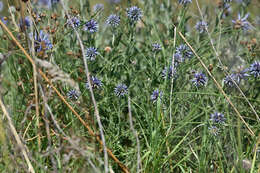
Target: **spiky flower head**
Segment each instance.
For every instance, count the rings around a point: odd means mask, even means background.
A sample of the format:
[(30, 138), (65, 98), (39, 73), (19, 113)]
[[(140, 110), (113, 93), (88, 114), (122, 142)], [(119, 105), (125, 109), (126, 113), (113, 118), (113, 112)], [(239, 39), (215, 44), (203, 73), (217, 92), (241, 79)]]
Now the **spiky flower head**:
[(206, 32), (207, 30), (208, 24), (204, 21), (198, 21), (195, 26), (196, 30), (201, 34)]
[(238, 18), (236, 20), (232, 20), (233, 25), (234, 23), (234, 28), (236, 29), (240, 29), (240, 27), (243, 31), (247, 31), (251, 29), (251, 25), (247, 20), (247, 19), (249, 16), (248, 12), (244, 17), (241, 17), (240, 13), (238, 13)]
[(217, 136), (219, 134), (220, 130), (215, 126), (212, 126), (208, 128), (210, 133), (215, 136)]
[(177, 53), (182, 56), (182, 57), (184, 60), (187, 59), (192, 58), (193, 54), (189, 47), (187, 45), (183, 44), (182, 44), (176, 48), (176, 53)]
[(255, 61), (255, 62), (251, 64), (249, 70), (250, 74), (254, 76), (256, 78), (260, 77), (260, 61)]
[(233, 75), (233, 79), (234, 77), (235, 82), (239, 84), (242, 80), (247, 80), (247, 79), (250, 75), (246, 72), (248, 72), (248, 69), (244, 69), (242, 68), (244, 67), (240, 66), (236, 69), (237, 70), (232, 73)]
[(153, 43), (152, 46), (152, 51), (154, 52), (158, 52), (162, 50), (162, 48), (160, 44), (158, 43)]
[(98, 55), (98, 52), (96, 48), (94, 47), (90, 47), (86, 49), (86, 54), (85, 54), (87, 59), (90, 59), (91, 61), (95, 60), (97, 55)]
[(79, 97), (79, 92), (78, 92), (74, 89), (70, 90), (67, 94), (68, 98), (70, 98), (72, 100), (77, 100)]
[(142, 10), (136, 6), (132, 6), (132, 7), (126, 9), (127, 17), (130, 19), (131, 23), (134, 23), (140, 20), (142, 16)]
[(106, 22), (107, 25), (113, 27), (113, 28), (117, 27), (120, 23), (120, 17), (119, 16), (115, 14), (111, 14), (107, 19)]
[(95, 20), (91, 19), (92, 20), (87, 21), (84, 26), (83, 29), (85, 31), (87, 31), (92, 34), (93, 33), (97, 32), (98, 31), (98, 27), (99, 27), (97, 22)]
[(21, 29), (23, 25), (26, 27), (30, 27), (31, 23), (31, 21), (30, 16), (26, 16), (23, 20), (21, 17), (19, 24), (19, 25)]
[(126, 85), (124, 84), (119, 84), (115, 87), (114, 91), (116, 96), (121, 97), (127, 94), (128, 93), (128, 89)]
[[(101, 80), (100, 80), (96, 77), (95, 76), (91, 76), (90, 80), (92, 88), (97, 89), (101, 88), (103, 84), (102, 84)], [(89, 89), (89, 84), (90, 83), (86, 82), (86, 88)]]
[(175, 77), (176, 75), (176, 69), (171, 66), (167, 67), (165, 67), (162, 72), (162, 77), (165, 79), (166, 78), (170, 79)]
[(197, 72), (194, 74), (194, 78), (192, 80), (193, 85), (195, 85), (197, 87), (201, 86), (205, 86), (207, 84), (207, 80), (208, 80), (205, 74), (201, 72)]
[(52, 48), (53, 46), (49, 38), (49, 35), (42, 30), (40, 30), (39, 33), (39, 35), (36, 31), (34, 37), (35, 46), (35, 50), (38, 52), (48, 50)]
[(151, 100), (153, 103), (157, 101), (156, 100), (160, 97), (161, 98), (163, 94), (162, 92), (157, 89), (155, 90), (154, 90), (151, 96)]
[(214, 113), (210, 115), (210, 120), (214, 123), (224, 123), (225, 121), (225, 119), (224, 114), (218, 112), (214, 112)]
[(179, 3), (185, 6), (190, 3), (192, 3), (192, 0), (178, 0)]
[(95, 4), (93, 7), (93, 10), (95, 13), (101, 11), (105, 10), (104, 9), (104, 4), (103, 4), (97, 3), (99, 4)]
[(70, 26), (77, 27), (80, 25), (80, 21), (78, 17), (76, 16), (75, 16), (71, 18), (69, 22)]
[(230, 87), (233, 87), (234, 86), (234, 82), (233, 82), (235, 79), (235, 75), (233, 74), (229, 74), (231, 75), (227, 75), (223, 80), (224, 84)]

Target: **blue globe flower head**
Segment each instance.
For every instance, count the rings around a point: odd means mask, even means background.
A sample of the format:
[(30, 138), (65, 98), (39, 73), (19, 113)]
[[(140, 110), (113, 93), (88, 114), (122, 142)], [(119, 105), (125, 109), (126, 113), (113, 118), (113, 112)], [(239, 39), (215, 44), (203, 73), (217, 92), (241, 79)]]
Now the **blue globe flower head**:
[(94, 61), (95, 60), (97, 55), (98, 55), (98, 52), (96, 48), (94, 47), (90, 47), (86, 49), (86, 54), (85, 54), (87, 59), (91, 60), (89, 61)]
[(142, 10), (136, 6), (132, 6), (132, 7), (126, 9), (126, 12), (127, 16), (132, 24), (133, 23), (134, 23), (140, 20), (141, 19), (143, 14), (142, 15)]
[(225, 119), (224, 114), (218, 112), (214, 112), (214, 113), (210, 115), (210, 120), (214, 123), (224, 123), (225, 121)]
[(241, 67), (240, 65), (235, 72), (234, 70), (233, 77), (237, 84), (238, 82), (238, 84), (243, 80), (247, 80), (247, 79), (250, 75), (246, 72), (248, 72), (248, 69), (243, 69), (242, 65)]
[(19, 26), (21, 29), (23, 25), (26, 27), (30, 27), (31, 25), (31, 21), (30, 16), (26, 16), (23, 21), (22, 17), (19, 22)]
[(176, 53), (180, 54), (181, 56), (182, 54), (182, 57), (185, 61), (185, 59), (189, 59), (193, 57), (193, 53), (187, 45), (183, 44), (182, 44), (176, 48)]
[(36, 52), (38, 52), (48, 50), (52, 48), (53, 46), (49, 38), (49, 35), (42, 30), (40, 30), (39, 33), (39, 35), (36, 31), (34, 36), (35, 48)]
[[(101, 80), (100, 80), (96, 77), (95, 76), (91, 76), (90, 81), (91, 81), (91, 85), (93, 89), (97, 89), (101, 88), (103, 84), (102, 84)], [(87, 81), (86, 84), (86, 88), (89, 89), (89, 85)]]
[(195, 26), (196, 30), (201, 34), (206, 32), (208, 27), (208, 24), (204, 21), (198, 21)]
[(77, 100), (79, 97), (79, 92), (78, 92), (74, 89), (70, 90), (67, 94), (68, 98), (72, 100)]
[(75, 16), (71, 18), (70, 21), (67, 22), (71, 25), (69, 26), (78, 27), (79, 27), (80, 23), (80, 21), (78, 17)]
[(195, 85), (197, 87), (201, 86), (205, 86), (207, 84), (207, 80), (208, 80), (205, 74), (201, 72), (197, 72), (194, 74), (194, 78), (192, 80), (193, 85)]
[(219, 134), (220, 130), (215, 126), (212, 126), (208, 128), (210, 133), (215, 136), (217, 136)]
[(192, 0), (178, 0), (179, 3), (185, 6), (190, 3), (192, 3)]
[(112, 14), (107, 18), (106, 22), (106, 26), (107, 25), (111, 27), (116, 28), (118, 25), (119, 27), (120, 21), (120, 17), (118, 15)]
[(231, 75), (227, 75), (223, 80), (224, 84), (228, 86), (229, 87), (233, 87), (234, 85), (233, 79), (234, 81), (235, 79), (235, 75), (233, 74), (229, 74)]
[(2, 17), (1, 20), (6, 26), (8, 22), (8, 21), (7, 17)]
[(176, 68), (180, 63), (184, 62), (184, 60), (185, 60), (180, 52), (176, 51), (174, 55), (174, 64)]
[(102, 4), (96, 4), (93, 6), (93, 10), (96, 14), (96, 12), (103, 11), (104, 9), (104, 5)]
[(171, 66), (167, 67), (165, 67), (162, 72), (162, 77), (165, 79), (166, 78), (170, 79), (176, 77), (176, 69)]
[(153, 43), (152, 46), (152, 51), (154, 52), (158, 52), (162, 50), (162, 48), (160, 44), (158, 43)]
[(114, 91), (116, 96), (121, 97), (127, 94), (128, 93), (128, 89), (126, 85), (124, 84), (119, 84), (115, 87)]
[(252, 76), (253, 75), (255, 78), (259, 78), (260, 76), (260, 61), (255, 61), (255, 62), (251, 64), (249, 70), (248, 70)]
[(151, 100), (153, 103), (156, 102), (159, 97), (162, 98), (163, 93), (157, 89), (155, 90), (154, 90), (151, 96)]
[(98, 31), (98, 27), (99, 27), (97, 22), (95, 20), (91, 19), (92, 20), (87, 21), (84, 26), (83, 29), (85, 31), (87, 31), (92, 34), (93, 33), (97, 32)]
[(238, 18), (236, 20), (232, 20), (233, 25), (234, 23), (234, 28), (237, 29), (242, 29), (243, 31), (247, 31), (251, 29), (252, 28), (251, 25), (247, 20), (247, 19), (249, 16), (248, 12), (244, 17), (241, 17), (240, 13), (238, 13)]

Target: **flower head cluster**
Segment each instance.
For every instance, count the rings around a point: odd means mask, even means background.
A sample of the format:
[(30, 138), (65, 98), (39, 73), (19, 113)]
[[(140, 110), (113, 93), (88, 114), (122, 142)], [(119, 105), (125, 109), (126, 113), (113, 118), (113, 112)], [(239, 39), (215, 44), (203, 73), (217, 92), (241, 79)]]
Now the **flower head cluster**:
[(240, 27), (243, 31), (247, 31), (251, 29), (251, 25), (250, 24), (247, 20), (247, 19), (249, 16), (249, 14), (247, 14), (243, 17), (242, 18), (239, 12), (238, 17), (236, 20), (232, 20), (232, 22), (234, 25), (235, 29), (240, 29)]
[(207, 30), (208, 24), (204, 21), (198, 21), (195, 26), (196, 30), (201, 34), (206, 32)]
[(133, 6), (131, 7), (126, 9), (127, 17), (130, 19), (131, 23), (134, 23), (140, 20), (142, 16), (142, 10), (139, 8), (135, 6)]
[(248, 70), (249, 69), (243, 69), (242, 66), (239, 66), (237, 70), (237, 71), (234, 72), (233, 75), (234, 80), (238, 83), (239, 83), (243, 80), (246, 80), (248, 76), (249, 77), (251, 75), (247, 74)]
[(183, 5), (188, 5), (186, 4), (192, 3), (192, 0), (178, 0), (179, 3)]
[(70, 98), (72, 100), (77, 100), (79, 97), (79, 93), (74, 89), (70, 90), (67, 94), (68, 98)]
[[(94, 76), (91, 76), (90, 80), (92, 88), (96, 89), (94, 88), (99, 89), (101, 86), (102, 88), (103, 83), (102, 85), (101, 79), (100, 81), (97, 77)], [(86, 85), (85, 85), (88, 90), (89, 88), (89, 84), (90, 83), (86, 82)]]
[(250, 74), (254, 76), (256, 78), (260, 77), (260, 61), (256, 61), (250, 65), (249, 70)]
[(169, 67), (165, 67), (162, 72), (162, 77), (165, 79), (166, 78), (170, 79), (175, 77), (176, 73), (176, 69), (174, 67), (170, 66)]
[(78, 17), (74, 16), (74, 18), (73, 16), (69, 22), (70, 26), (77, 27), (80, 25), (80, 21)]
[(93, 11), (96, 12), (104, 10), (104, 5), (102, 4), (95, 4), (93, 7)]
[(151, 100), (153, 103), (160, 97), (161, 98), (163, 94), (163, 93), (158, 90), (157, 88), (156, 90), (154, 90), (151, 96)]
[(217, 136), (219, 134), (220, 130), (215, 126), (212, 126), (208, 128), (210, 133), (215, 136)]
[(214, 113), (210, 115), (210, 120), (214, 123), (224, 123), (225, 121), (225, 119), (224, 114), (218, 112), (214, 112)]
[(162, 50), (162, 48), (160, 44), (158, 43), (153, 43), (152, 46), (152, 51), (154, 52), (158, 52)]
[(183, 57), (181, 53), (177, 51), (176, 53), (175, 51), (174, 58), (174, 63), (176, 67), (181, 63), (184, 62), (185, 59)]
[(224, 84), (230, 87), (233, 87), (234, 85), (233, 79), (234, 81), (235, 79), (234, 80), (235, 76), (234, 74), (229, 74), (231, 75), (227, 75), (223, 80)]
[(38, 52), (47, 50), (52, 48), (53, 46), (49, 38), (49, 35), (42, 30), (40, 30), (38, 34), (36, 31), (34, 36), (35, 46), (35, 50)]
[(181, 56), (183, 57), (181, 58), (185, 59), (183, 60), (191, 58), (193, 55), (192, 51), (190, 49), (187, 45), (183, 44), (182, 44), (176, 48), (176, 53), (177, 53)]
[(121, 97), (127, 94), (128, 93), (128, 89), (126, 85), (124, 84), (119, 84), (115, 87), (114, 91), (116, 96)]
[(201, 72), (198, 72), (194, 74), (194, 78), (192, 79), (192, 83), (197, 87), (201, 86), (205, 86), (207, 83), (207, 78), (205, 74)]
[(91, 19), (92, 20), (87, 21), (84, 26), (83, 29), (85, 31), (87, 31), (92, 34), (93, 33), (94, 33), (98, 31), (98, 24), (95, 20)]
[(107, 18), (106, 23), (107, 25), (113, 27), (113, 28), (117, 27), (120, 23), (120, 17), (118, 15), (112, 14)]
[(86, 58), (91, 60), (91, 61), (95, 60), (97, 55), (98, 55), (98, 53), (97, 49), (93, 47), (90, 47), (86, 49)]

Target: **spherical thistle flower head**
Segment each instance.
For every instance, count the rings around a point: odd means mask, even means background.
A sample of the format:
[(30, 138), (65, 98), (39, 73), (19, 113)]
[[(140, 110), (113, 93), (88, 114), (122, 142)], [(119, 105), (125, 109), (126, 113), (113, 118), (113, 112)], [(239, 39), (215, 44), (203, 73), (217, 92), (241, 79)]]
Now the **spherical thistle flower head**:
[(152, 46), (152, 51), (154, 52), (158, 52), (162, 50), (162, 48), (160, 44), (158, 43), (153, 43)]
[(91, 19), (92, 20), (87, 21), (84, 26), (83, 29), (85, 31), (87, 31), (92, 34), (93, 33), (94, 33), (98, 31), (98, 24), (95, 20)]
[(185, 6), (190, 3), (192, 3), (192, 0), (178, 0), (179, 3)]
[(176, 69), (171, 66), (167, 67), (165, 67), (162, 72), (162, 77), (165, 79), (166, 78), (170, 79), (176, 76)]
[(77, 100), (79, 97), (79, 93), (74, 89), (70, 90), (67, 94), (68, 98), (72, 100)]
[(90, 47), (86, 49), (86, 58), (91, 60), (91, 61), (95, 60), (97, 55), (98, 55), (98, 53), (97, 49), (93, 47)]
[(210, 133), (215, 136), (217, 136), (219, 134), (220, 130), (215, 126), (212, 126), (208, 128)]
[(190, 58), (192, 58), (193, 54), (189, 47), (187, 45), (183, 44), (182, 44), (176, 48), (176, 53), (180, 53), (178, 54), (182, 55), (182, 57), (184, 60)]
[(244, 17), (241, 17), (240, 13), (238, 13), (238, 18), (236, 20), (232, 20), (233, 25), (234, 23), (234, 28), (236, 29), (240, 29), (240, 27), (243, 31), (247, 31), (251, 29), (251, 25), (247, 20), (247, 19), (249, 16), (248, 12)]
[(22, 17), (19, 22), (20, 29), (21, 27), (22, 29), (23, 24), (25, 27), (30, 27), (31, 23), (31, 21), (30, 16), (26, 16), (23, 20)]
[(7, 17), (2, 17), (1, 20), (6, 26), (8, 22), (8, 21)]
[(124, 84), (119, 84), (115, 87), (114, 91), (116, 96), (121, 97), (127, 94), (128, 93), (128, 89), (126, 85)]
[(206, 32), (207, 30), (208, 24), (204, 21), (198, 21), (195, 26), (196, 30), (201, 34)]
[[(91, 76), (90, 80), (92, 88), (94, 89), (98, 89), (102, 87), (103, 83), (102, 85), (101, 79), (100, 81), (97, 77), (94, 76)], [(87, 89), (89, 89), (89, 85), (87, 81), (86, 84), (87, 85), (85, 85)]]
[(235, 79), (234, 78), (234, 74), (229, 74), (231, 75), (227, 75), (223, 80), (224, 84), (228, 86), (229, 87), (233, 87), (234, 85), (233, 79), (234, 81)]
[(207, 84), (207, 80), (208, 80), (205, 74), (201, 72), (198, 72), (194, 74), (194, 78), (192, 80), (193, 85), (195, 85), (197, 87), (201, 86), (205, 86)]
[(105, 10), (104, 9), (104, 4), (102, 4), (98, 3), (100, 4), (95, 4), (93, 7), (93, 11), (96, 13), (97, 12)]
[(260, 61), (255, 61), (255, 62), (251, 64), (248, 70), (252, 76), (253, 75), (255, 78), (259, 78), (260, 76)]
[(251, 76), (248, 74), (247, 75), (248, 69), (243, 69), (242, 65), (241, 67), (240, 65), (235, 72), (233, 74), (233, 78), (235, 81), (235, 82), (239, 84), (242, 80), (247, 80), (247, 77)]
[(214, 112), (214, 113), (210, 115), (210, 120), (214, 123), (224, 123), (225, 121), (225, 119), (224, 114), (218, 112)]
[(156, 100), (160, 97), (161, 98), (163, 94), (162, 92), (157, 89), (155, 90), (154, 90), (151, 96), (151, 100), (153, 103), (157, 101)]
[(70, 25), (70, 26), (74, 27), (78, 27), (80, 25), (80, 21), (78, 17), (75, 16), (71, 18), (68, 22)]
[(120, 16), (113, 14), (112, 14), (107, 18), (106, 22), (106, 26), (107, 25), (111, 27), (116, 28), (120, 23)]
[(53, 46), (49, 38), (49, 35), (42, 30), (40, 30), (39, 33), (39, 35), (36, 31), (34, 36), (35, 48), (36, 52), (38, 52), (48, 50), (52, 48)]
[(131, 22), (132, 23), (134, 23), (140, 20), (142, 16), (142, 10), (136, 6), (132, 6), (132, 7), (126, 9), (127, 16)]
[(2, 1), (0, 1), (0, 13), (3, 9), (4, 5)]

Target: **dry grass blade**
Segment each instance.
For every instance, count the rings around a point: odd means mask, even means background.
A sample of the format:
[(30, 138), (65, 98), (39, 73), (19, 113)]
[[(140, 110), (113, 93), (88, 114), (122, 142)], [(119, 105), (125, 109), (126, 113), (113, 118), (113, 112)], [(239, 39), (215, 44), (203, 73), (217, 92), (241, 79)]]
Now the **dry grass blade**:
[(30, 161), (24, 146), (23, 145), (22, 141), (21, 141), (19, 136), (12, 122), (12, 120), (8, 113), (6, 108), (4, 104), (2, 99), (2, 95), (0, 93), (0, 102), (2, 110), (4, 114), (8, 120), (8, 123), (10, 127), (11, 131), (13, 134), (18, 145), (21, 150), (24, 157), (28, 166), (29, 172), (34, 173), (35, 173), (34, 169)]
[(207, 72), (208, 74), (213, 80), (217, 87), (221, 92), (224, 96), (228, 102), (234, 110), (239, 118), (240, 118), (245, 125), (251, 135), (254, 137), (255, 135), (254, 133), (246, 122), (237, 109), (231, 101), (230, 99), (226, 94), (219, 83), (217, 81), (215, 78), (211, 73), (200, 57), (199, 57), (193, 48), (186, 39), (181, 32), (178, 31), (178, 33), (184, 41), (189, 47), (197, 58), (203, 67)]
[[(96, 139), (102, 147), (103, 145), (103, 143), (99, 136), (97, 136), (89, 126), (80, 116), (75, 110), (66, 100), (62, 95), (52, 83), (43, 72), (39, 69), (38, 70), (37, 68), (38, 72), (51, 87), (56, 93), (63, 102), (73, 113), (79, 120), (87, 129), (90, 135), (96, 138)], [(0, 24), (3, 28), (13, 40), (15, 43), (22, 51), (25, 55), (27, 59), (31, 62), (31, 64), (35, 65), (35, 63), (33, 59), (31, 57), (21, 45), (13, 35), (10, 31), (0, 19)], [(123, 172), (128, 173), (129, 173), (128, 168), (117, 159), (113, 154), (111, 150), (107, 149), (107, 152), (112, 159), (119, 165)]]

